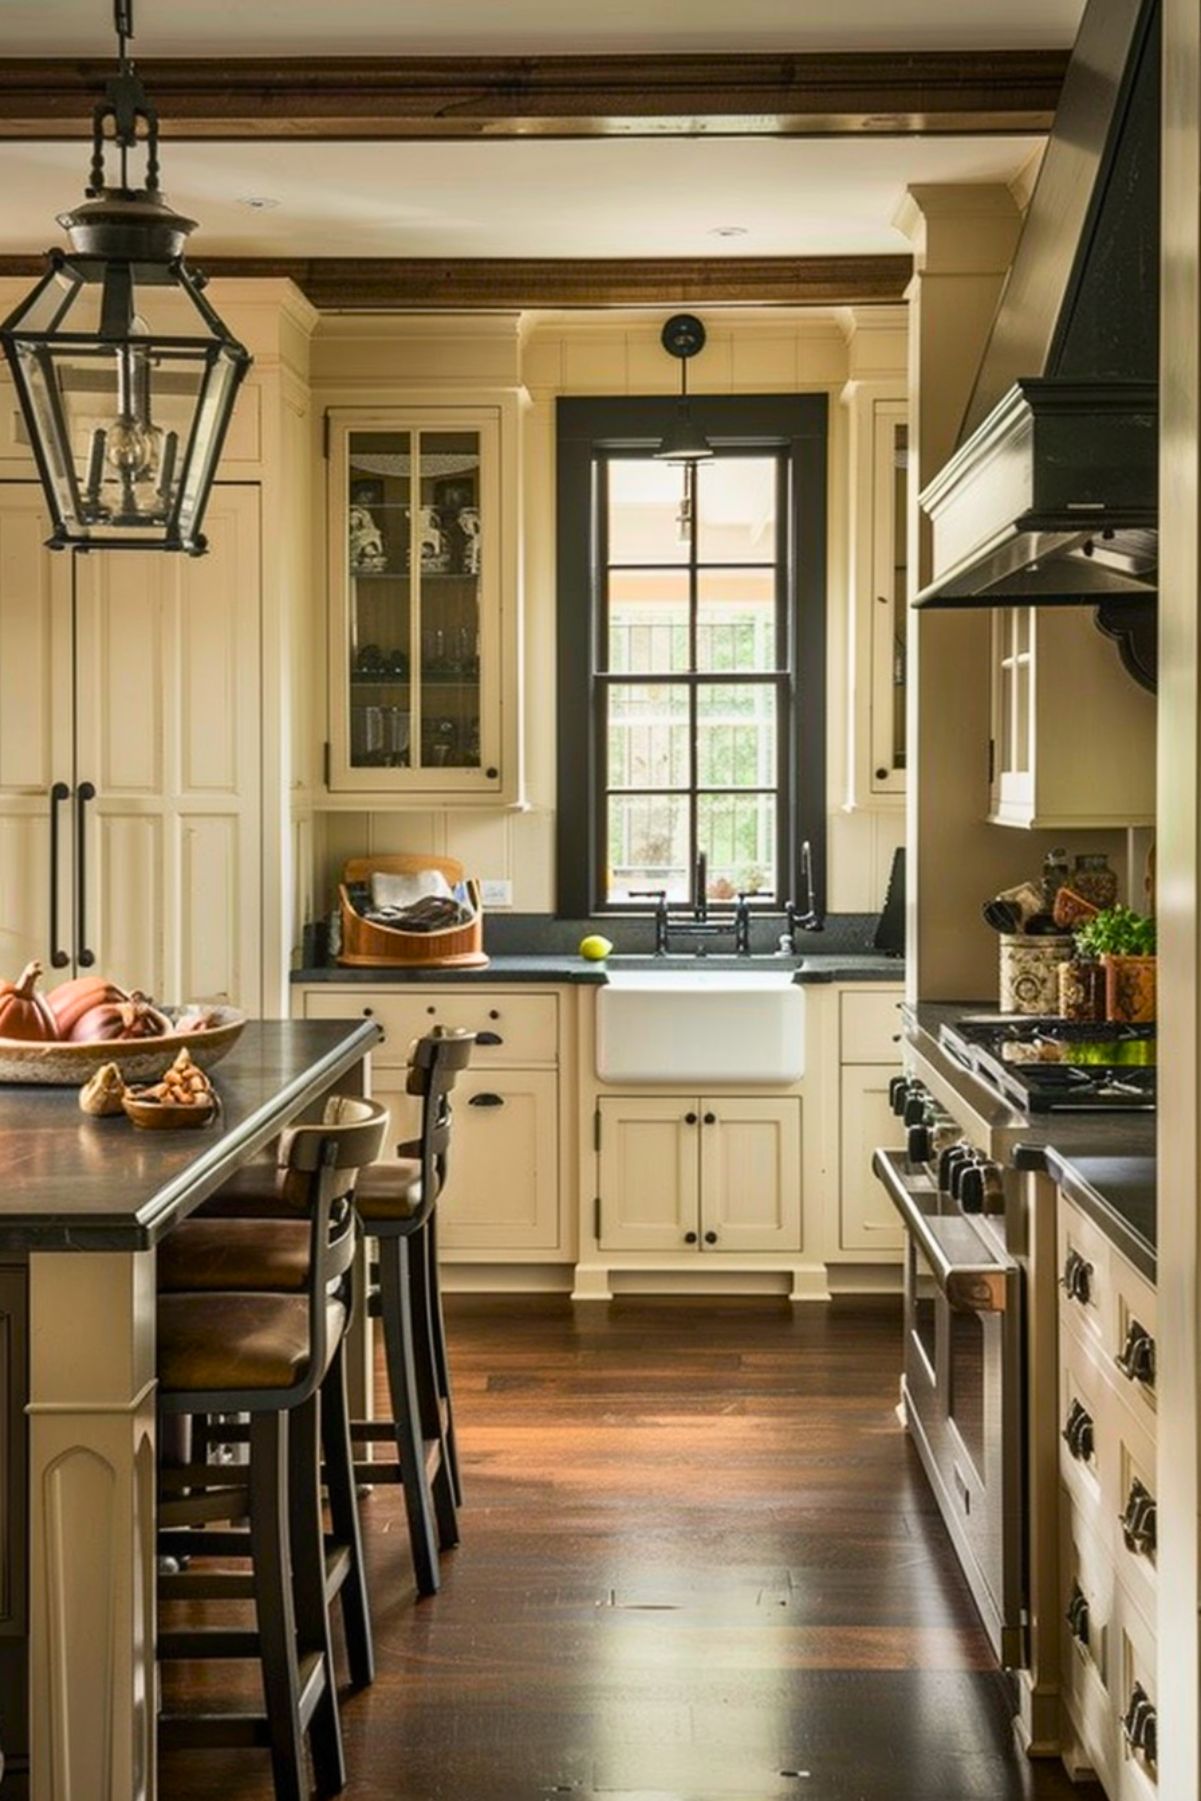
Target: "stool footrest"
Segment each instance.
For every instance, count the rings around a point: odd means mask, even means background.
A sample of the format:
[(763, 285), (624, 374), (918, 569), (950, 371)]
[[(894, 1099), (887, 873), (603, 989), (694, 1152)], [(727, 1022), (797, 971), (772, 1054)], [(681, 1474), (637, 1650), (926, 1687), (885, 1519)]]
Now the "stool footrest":
[(246, 1487), (230, 1487), (171, 1500), (160, 1504), (158, 1517), (163, 1529), (193, 1525), (201, 1526), (215, 1520), (229, 1521), (246, 1517), (249, 1511), (249, 1496)]
[(189, 1750), (211, 1748), (270, 1748), (271, 1740), (268, 1723), (265, 1715), (231, 1713), (209, 1714), (160, 1714), (158, 1718), (158, 1736), (160, 1748)]
[(257, 1660), (260, 1656), (260, 1636), (257, 1630), (224, 1628), (190, 1628), (160, 1632), (157, 1641), (159, 1657), (164, 1660), (202, 1660), (206, 1659)]
[(160, 1575), (157, 1584), (159, 1597), (164, 1600), (193, 1601), (226, 1600), (253, 1600), (255, 1596), (254, 1579), (252, 1574), (228, 1572), (190, 1572), (173, 1575)]
[(181, 1528), (161, 1530), (156, 1537), (159, 1554), (192, 1558), (197, 1557), (250, 1558), (252, 1554), (249, 1530), (233, 1528), (223, 1531)]

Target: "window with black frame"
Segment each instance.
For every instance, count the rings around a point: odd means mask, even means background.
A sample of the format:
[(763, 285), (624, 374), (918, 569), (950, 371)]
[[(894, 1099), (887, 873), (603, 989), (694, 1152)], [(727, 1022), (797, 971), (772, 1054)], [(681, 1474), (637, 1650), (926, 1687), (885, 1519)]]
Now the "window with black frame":
[(799, 845), (810, 839), (820, 882), (824, 778), (825, 400), (822, 396), (693, 398), (694, 413), (715, 448), (713, 459), (687, 467), (654, 458), (672, 401), (562, 401), (559, 406), (559, 912), (568, 915), (645, 906), (648, 893), (665, 890), (670, 906), (695, 906), (698, 857), (707, 859), (707, 900), (720, 905), (744, 893), (754, 906), (778, 908), (797, 891)]

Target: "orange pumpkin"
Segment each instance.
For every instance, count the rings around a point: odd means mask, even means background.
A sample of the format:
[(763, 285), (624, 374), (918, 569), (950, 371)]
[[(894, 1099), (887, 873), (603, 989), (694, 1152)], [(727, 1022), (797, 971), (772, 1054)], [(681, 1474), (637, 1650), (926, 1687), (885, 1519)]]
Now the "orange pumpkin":
[(170, 1031), (170, 1022), (144, 995), (135, 991), (131, 996), (115, 1001), (103, 1001), (91, 1007), (77, 1020), (70, 1034), (72, 1042), (129, 1041), (162, 1037)]
[(25, 1042), (44, 1042), (56, 1040), (59, 1036), (57, 1024), (46, 999), (37, 992), (37, 984), (42, 972), (42, 964), (35, 960), (27, 965), (16, 983), (0, 982), (0, 1037)]
[(124, 1002), (128, 997), (125, 991), (100, 976), (87, 975), (62, 984), (51, 991), (47, 999), (50, 1010), (56, 1022), (58, 1035), (65, 1039), (72, 1039), (76, 1026), (82, 1017), (93, 1008), (103, 1004)]

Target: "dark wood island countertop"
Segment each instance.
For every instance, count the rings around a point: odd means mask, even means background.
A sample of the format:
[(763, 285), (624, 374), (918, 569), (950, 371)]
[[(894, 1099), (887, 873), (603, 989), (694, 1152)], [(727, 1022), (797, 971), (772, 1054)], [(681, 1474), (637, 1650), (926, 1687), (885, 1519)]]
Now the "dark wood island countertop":
[(281, 1130), (360, 1064), (381, 1034), (371, 1020), (335, 1021), (250, 1021), (233, 1051), (215, 1067), (212, 1078), (223, 1105), (213, 1125), (193, 1131), (151, 1132), (135, 1129), (124, 1116), (96, 1119), (81, 1113), (75, 1087), (0, 1086), (0, 1251), (130, 1251), (150, 1248), (224, 1182), (236, 1167), (257, 1155)]

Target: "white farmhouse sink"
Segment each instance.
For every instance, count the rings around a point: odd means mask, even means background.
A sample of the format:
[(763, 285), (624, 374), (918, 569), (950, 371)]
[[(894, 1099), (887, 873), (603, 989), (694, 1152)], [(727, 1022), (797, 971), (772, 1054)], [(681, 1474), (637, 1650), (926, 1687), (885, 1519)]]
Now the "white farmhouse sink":
[(610, 970), (597, 996), (596, 1037), (597, 1073), (603, 1081), (636, 1083), (792, 1083), (804, 1074), (805, 990), (794, 984), (791, 970), (770, 971), (683, 969)]

